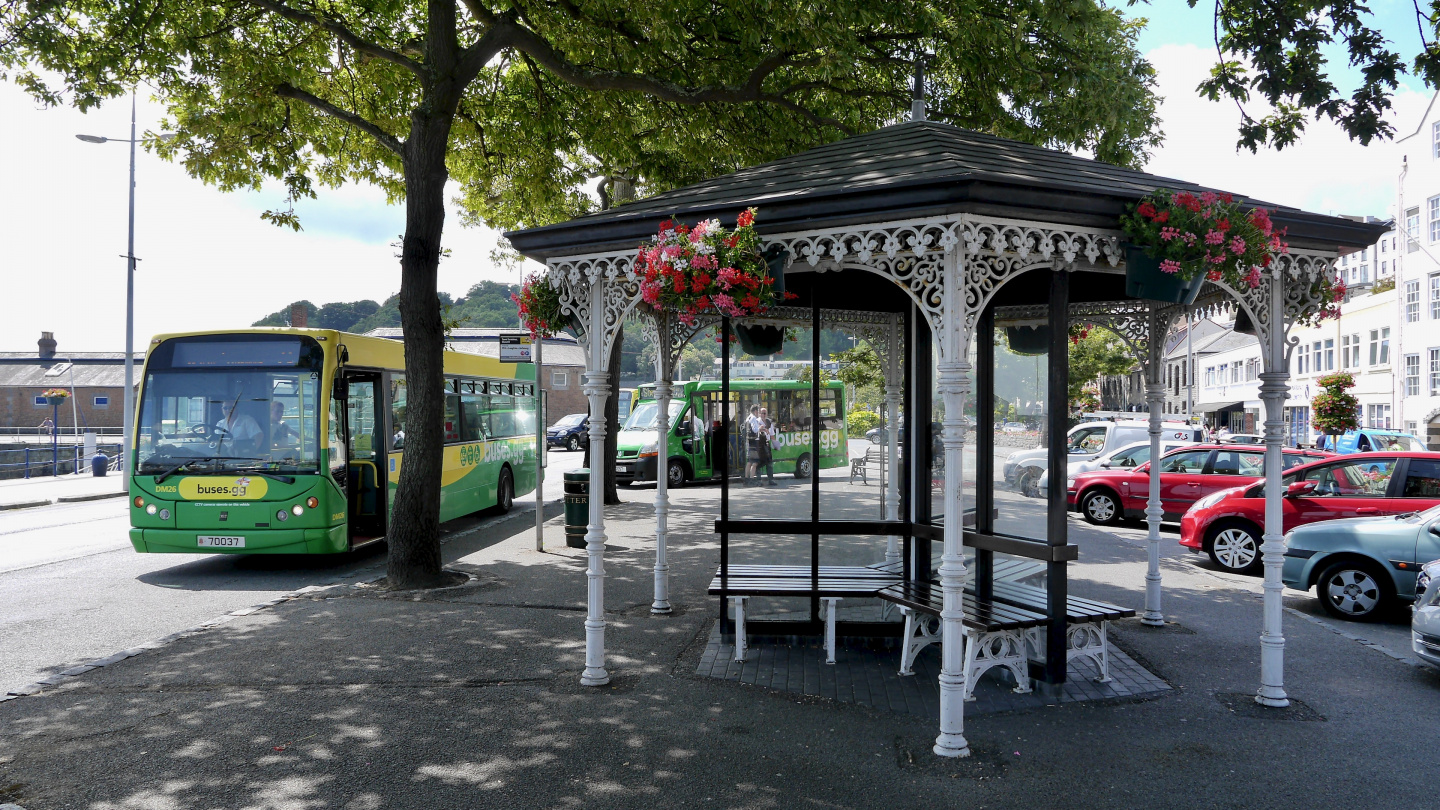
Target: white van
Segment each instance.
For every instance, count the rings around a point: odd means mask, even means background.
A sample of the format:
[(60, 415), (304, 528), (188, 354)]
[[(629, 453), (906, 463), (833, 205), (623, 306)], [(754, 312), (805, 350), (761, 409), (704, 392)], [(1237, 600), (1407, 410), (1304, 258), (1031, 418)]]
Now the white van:
[[(1099, 456), (1133, 443), (1149, 441), (1149, 424), (1147, 420), (1086, 422), (1075, 426), (1067, 434), (1068, 460), (1072, 462), (1093, 460)], [(1011, 453), (1002, 466), (1005, 481), (1014, 485), (1022, 492), (1034, 492), (1040, 476), (1048, 467), (1048, 448), (1041, 447)], [(1204, 438), (1203, 428), (1180, 422), (1162, 422), (1161, 442), (1201, 442)]]

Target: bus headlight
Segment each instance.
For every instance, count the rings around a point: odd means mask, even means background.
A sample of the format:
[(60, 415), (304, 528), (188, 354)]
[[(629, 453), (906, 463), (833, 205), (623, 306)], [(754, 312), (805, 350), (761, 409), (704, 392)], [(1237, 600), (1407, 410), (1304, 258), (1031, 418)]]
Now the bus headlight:
[(152, 515), (156, 515), (158, 511), (158, 507), (154, 503), (148, 505), (145, 510), (147, 514)]
[(277, 510), (276, 516), (277, 520), (283, 522), (287, 520), (289, 516), (289, 512), (285, 509)]
[(312, 496), (307, 499), (305, 503), (307, 508), (314, 509), (318, 507), (319, 502), (317, 497)]
[(171, 515), (170, 511), (167, 509), (160, 510), (158, 515), (161, 520), (169, 521)]
[(301, 516), (304, 512), (304, 508), (301, 504), (296, 504), (291, 509), (292, 513), (297, 516)]

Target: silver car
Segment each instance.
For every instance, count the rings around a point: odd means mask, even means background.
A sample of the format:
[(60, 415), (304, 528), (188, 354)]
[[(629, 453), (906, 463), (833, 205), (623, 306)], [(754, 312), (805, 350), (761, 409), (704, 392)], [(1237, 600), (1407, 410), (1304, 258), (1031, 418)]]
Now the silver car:
[(1420, 659), (1440, 669), (1440, 559), (1423, 565), (1416, 581), (1417, 598), (1413, 607), (1412, 630), (1412, 650)]

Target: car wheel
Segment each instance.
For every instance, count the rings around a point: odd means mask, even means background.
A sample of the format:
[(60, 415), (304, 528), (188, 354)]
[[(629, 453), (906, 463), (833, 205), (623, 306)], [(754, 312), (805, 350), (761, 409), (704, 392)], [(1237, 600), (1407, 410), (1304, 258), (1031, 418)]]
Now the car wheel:
[(669, 488), (676, 489), (684, 487), (688, 480), (687, 470), (684, 464), (672, 461), (669, 465), (667, 471), (667, 484)]
[(1368, 621), (1379, 617), (1384, 607), (1390, 604), (1394, 597), (1393, 587), (1388, 578), (1372, 564), (1361, 561), (1347, 560), (1332, 565), (1323, 572), (1317, 582), (1317, 593), (1325, 610), (1334, 617), (1347, 620)]
[(497, 487), (497, 508), (502, 513), (508, 512), (513, 505), (514, 493), (514, 487), (512, 473), (508, 468), (502, 468)]
[(1017, 488), (1021, 494), (1027, 497), (1038, 497), (1038, 483), (1039, 473), (1032, 468), (1027, 468), (1017, 473), (1016, 484)]
[(813, 473), (811, 457), (808, 453), (802, 455), (797, 461), (794, 475), (796, 478), (803, 479), (809, 478)]
[(1092, 524), (1101, 525), (1112, 525), (1120, 521), (1122, 514), (1122, 509), (1116, 496), (1108, 490), (1096, 489), (1086, 494), (1082, 501), (1081, 512), (1085, 519)]
[(1258, 570), (1262, 564), (1262, 556), (1260, 548), (1262, 540), (1259, 532), (1250, 526), (1236, 523), (1221, 525), (1213, 534), (1207, 550), (1212, 561), (1223, 570), (1235, 573), (1249, 573)]
[(573, 435), (568, 438), (566, 445), (567, 450), (572, 452), (580, 450), (579, 438)]

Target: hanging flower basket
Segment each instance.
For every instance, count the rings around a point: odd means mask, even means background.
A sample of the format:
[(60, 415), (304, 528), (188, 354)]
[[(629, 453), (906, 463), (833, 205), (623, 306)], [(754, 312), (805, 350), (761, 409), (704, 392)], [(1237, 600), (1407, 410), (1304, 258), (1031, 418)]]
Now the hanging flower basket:
[(1258, 334), (1255, 326), (1247, 311), (1242, 307), (1237, 307), (1236, 316), (1232, 330), (1238, 333), (1254, 336)]
[(756, 357), (776, 354), (782, 350), (786, 337), (786, 331), (783, 327), (760, 324), (735, 324), (734, 329), (738, 344), (745, 353)]
[(53, 388), (43, 391), (41, 395), (50, 405), (55, 406), (63, 404), (69, 398), (70, 394), (66, 389)]
[(1359, 428), (1358, 417), (1360, 406), (1358, 398), (1346, 390), (1356, 385), (1353, 375), (1346, 371), (1323, 376), (1314, 382), (1322, 389), (1312, 400), (1313, 424), (1316, 431), (1328, 435), (1339, 435)]
[(1011, 353), (1026, 356), (1036, 356), (1048, 353), (1050, 344), (1051, 330), (1049, 325), (1023, 326), (1005, 327), (1005, 332), (1007, 344)]
[(652, 310), (672, 313), (684, 326), (693, 326), (704, 313), (712, 312), (733, 318), (760, 315), (781, 301), (798, 297), (775, 289), (777, 282), (768, 263), (774, 260), (783, 267), (783, 253), (768, 258), (762, 253), (760, 239), (754, 228), (754, 208), (740, 213), (735, 230), (727, 230), (716, 220), (703, 221), (691, 226), (667, 220), (661, 223), (656, 237), (640, 247), (634, 267), (641, 276), (640, 290), (643, 303)]
[[(1264, 269), (1270, 266), (1276, 255), (1288, 253), (1288, 245), (1283, 241), (1284, 229), (1276, 231), (1265, 208), (1244, 209), (1230, 194), (1208, 191), (1198, 194), (1158, 189), (1137, 203), (1119, 222), (1133, 244), (1126, 246), (1127, 295), (1174, 303), (1192, 303), (1206, 280), (1223, 282), (1235, 291), (1259, 287)], [(1322, 273), (1321, 284), (1334, 286)]]
[(561, 308), (558, 289), (546, 275), (532, 274), (524, 279), (519, 295), (512, 294), (511, 299), (518, 307), (521, 324), (534, 338), (551, 337), (560, 332), (565, 324), (574, 324), (574, 319), (564, 315)]

